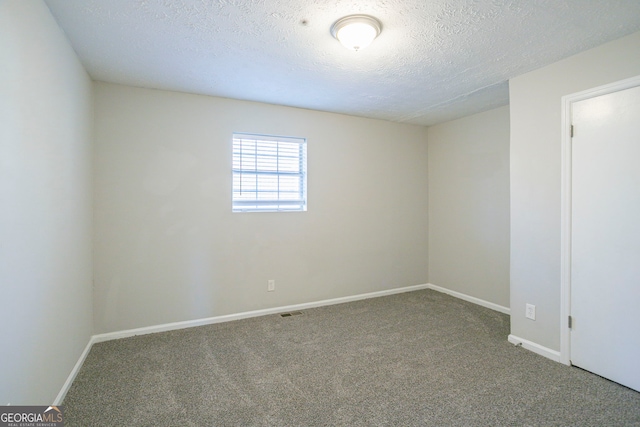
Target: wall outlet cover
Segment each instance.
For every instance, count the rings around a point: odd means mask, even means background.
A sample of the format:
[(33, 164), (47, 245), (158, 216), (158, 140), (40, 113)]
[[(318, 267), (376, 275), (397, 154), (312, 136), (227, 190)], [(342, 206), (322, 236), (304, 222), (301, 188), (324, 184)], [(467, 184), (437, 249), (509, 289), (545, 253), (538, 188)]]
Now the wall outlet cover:
[(533, 320), (535, 320), (535, 305), (530, 304), (526, 304), (526, 313), (525, 311), (526, 318)]

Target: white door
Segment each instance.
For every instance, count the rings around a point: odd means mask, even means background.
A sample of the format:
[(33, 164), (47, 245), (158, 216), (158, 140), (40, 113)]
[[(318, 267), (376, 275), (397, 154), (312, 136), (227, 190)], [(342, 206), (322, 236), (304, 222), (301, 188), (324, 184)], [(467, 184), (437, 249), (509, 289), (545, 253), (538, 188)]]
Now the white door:
[(571, 307), (572, 325), (570, 340), (570, 355), (572, 364), (634, 389), (640, 391), (640, 86), (577, 102), (572, 107), (572, 123), (574, 127), (572, 142), (571, 273)]

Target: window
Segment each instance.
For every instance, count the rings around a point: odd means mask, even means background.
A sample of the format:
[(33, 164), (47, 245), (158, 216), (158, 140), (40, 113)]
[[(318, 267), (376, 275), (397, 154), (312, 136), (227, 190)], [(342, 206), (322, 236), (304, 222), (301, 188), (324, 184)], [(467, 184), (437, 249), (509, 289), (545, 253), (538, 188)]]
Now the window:
[(233, 212), (298, 211), (306, 211), (307, 206), (306, 177), (306, 139), (300, 138), (267, 136), (233, 133)]

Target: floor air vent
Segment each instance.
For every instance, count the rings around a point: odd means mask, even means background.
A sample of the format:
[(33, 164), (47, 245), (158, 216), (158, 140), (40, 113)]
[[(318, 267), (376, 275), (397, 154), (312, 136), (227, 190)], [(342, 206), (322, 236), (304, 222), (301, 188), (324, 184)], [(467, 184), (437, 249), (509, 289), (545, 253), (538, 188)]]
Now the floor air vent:
[(282, 317), (289, 317), (294, 316), (301, 315), (304, 313), (300, 311), (293, 311), (295, 312), (283, 313), (279, 315)]

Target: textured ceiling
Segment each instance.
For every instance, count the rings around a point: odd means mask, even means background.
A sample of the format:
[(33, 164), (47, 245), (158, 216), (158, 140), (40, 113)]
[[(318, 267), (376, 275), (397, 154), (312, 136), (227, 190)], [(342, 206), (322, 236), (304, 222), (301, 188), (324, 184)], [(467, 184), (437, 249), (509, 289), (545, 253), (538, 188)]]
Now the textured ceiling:
[[(508, 104), (508, 79), (603, 43), (640, 30), (640, 0), (628, 0), (297, 0), (45, 0), (48, 6), (71, 42), (90, 75), (96, 80), (269, 103), (426, 125), (449, 120)], [(383, 23), (382, 34), (366, 49), (356, 52), (345, 49), (329, 34), (330, 25), (340, 17), (356, 13), (372, 14)]]

